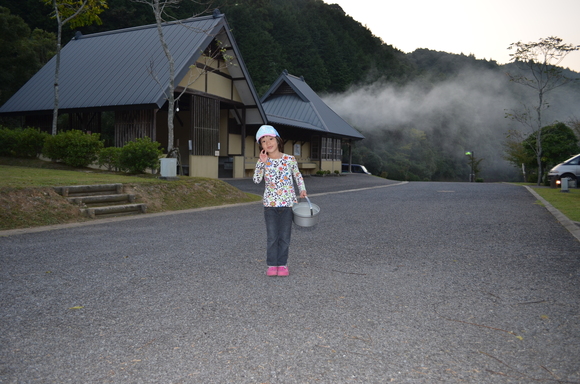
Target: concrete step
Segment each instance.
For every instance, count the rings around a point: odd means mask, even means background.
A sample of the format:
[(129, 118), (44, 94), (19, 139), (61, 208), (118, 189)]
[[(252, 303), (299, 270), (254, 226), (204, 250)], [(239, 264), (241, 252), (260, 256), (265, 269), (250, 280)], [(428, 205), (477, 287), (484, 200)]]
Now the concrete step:
[(98, 195), (107, 194), (122, 194), (123, 190), (123, 185), (119, 183), (115, 184), (84, 185), (82, 185), (55, 187), (54, 190), (58, 193), (65, 197), (84, 196)]
[(147, 208), (145, 204), (139, 203), (135, 203), (135, 196), (130, 194), (123, 193), (123, 185), (119, 183), (114, 184), (86, 185), (53, 187), (55, 191), (64, 197), (73, 204), (79, 205), (82, 212), (92, 218), (97, 218), (112, 217), (130, 215), (145, 213)]
[(100, 206), (114, 204), (118, 204), (135, 203), (135, 195), (125, 194), (114, 194), (112, 195), (91, 195), (85, 196), (67, 197), (67, 200), (75, 204), (88, 206), (92, 207), (96, 206)]
[(87, 215), (92, 218), (97, 218), (112, 217), (145, 213), (146, 213), (146, 204), (136, 203), (138, 204), (128, 204), (109, 206), (86, 208), (80, 210)]

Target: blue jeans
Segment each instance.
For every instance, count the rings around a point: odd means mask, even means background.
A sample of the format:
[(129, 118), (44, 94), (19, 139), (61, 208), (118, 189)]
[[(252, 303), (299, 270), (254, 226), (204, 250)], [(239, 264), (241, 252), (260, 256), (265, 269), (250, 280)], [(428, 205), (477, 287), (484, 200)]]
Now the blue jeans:
[(293, 212), (291, 207), (265, 207), (264, 212), (267, 234), (267, 266), (283, 266), (287, 265), (293, 217)]

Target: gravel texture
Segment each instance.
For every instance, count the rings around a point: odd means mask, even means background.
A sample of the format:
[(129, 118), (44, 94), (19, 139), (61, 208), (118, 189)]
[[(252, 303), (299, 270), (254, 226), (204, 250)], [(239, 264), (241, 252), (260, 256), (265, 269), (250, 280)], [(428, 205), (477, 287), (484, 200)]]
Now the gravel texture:
[[(266, 278), (265, 227), (260, 203), (108, 221), (0, 237), (0, 383), (492, 383), (580, 383), (580, 243), (523, 187), (504, 184), (416, 182), (403, 184), (364, 175), (305, 179), (311, 200), (321, 207), (320, 224), (311, 228), (294, 227), (289, 261), (290, 277)], [(249, 192), (256, 190), (249, 180), (229, 181), (234, 185)]]

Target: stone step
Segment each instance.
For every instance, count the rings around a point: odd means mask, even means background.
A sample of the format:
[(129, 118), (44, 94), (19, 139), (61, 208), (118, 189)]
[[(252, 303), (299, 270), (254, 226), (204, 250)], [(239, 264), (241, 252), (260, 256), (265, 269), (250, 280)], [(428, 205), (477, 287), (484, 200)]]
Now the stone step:
[(147, 208), (145, 204), (139, 203), (135, 203), (135, 196), (130, 194), (123, 193), (123, 185), (119, 183), (113, 184), (87, 185), (64, 186), (54, 187), (55, 191), (64, 197), (70, 202), (81, 206), (80, 211), (92, 218), (97, 218), (112, 217), (130, 215), (145, 213)]
[(135, 203), (135, 195), (125, 194), (114, 194), (112, 195), (91, 195), (85, 196), (67, 197), (67, 200), (75, 204), (89, 206), (97, 206), (108, 205), (112, 203), (115, 204)]
[(122, 194), (123, 190), (123, 185), (119, 183), (114, 184), (85, 185), (64, 186), (58, 187), (53, 188), (56, 192), (65, 197), (84, 196), (98, 195), (107, 194)]
[(86, 214), (92, 218), (97, 218), (112, 217), (128, 215), (146, 213), (146, 204), (136, 203), (138, 204), (128, 204), (109, 206), (85, 208), (80, 211)]

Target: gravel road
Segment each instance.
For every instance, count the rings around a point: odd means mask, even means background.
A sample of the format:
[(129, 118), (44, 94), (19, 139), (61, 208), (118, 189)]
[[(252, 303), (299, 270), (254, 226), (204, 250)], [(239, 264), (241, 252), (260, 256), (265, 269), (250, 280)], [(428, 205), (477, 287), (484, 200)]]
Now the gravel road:
[[(306, 183), (312, 201), (321, 207), (320, 224), (311, 228), (294, 228), (289, 261), (289, 278), (266, 278), (265, 229), (260, 203), (111, 220), (88, 225), (55, 227), (48, 230), (0, 233), (0, 383), (542, 383), (580, 383), (580, 243), (523, 187), (504, 184), (415, 182), (401, 184), (367, 175), (327, 178), (307, 178)], [(249, 180), (231, 181), (242, 190), (256, 191)]]

